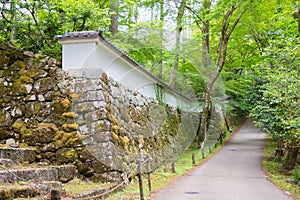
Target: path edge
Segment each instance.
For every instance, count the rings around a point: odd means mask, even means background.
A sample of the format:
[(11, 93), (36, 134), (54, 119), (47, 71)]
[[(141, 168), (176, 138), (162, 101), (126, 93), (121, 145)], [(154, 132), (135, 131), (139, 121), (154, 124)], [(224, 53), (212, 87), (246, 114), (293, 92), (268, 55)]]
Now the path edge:
[(243, 118), (237, 127), (234, 131), (230, 133), (230, 135), (214, 152), (210, 153), (207, 157), (200, 161), (200, 163), (193, 167), (189, 170), (185, 172), (181, 175), (180, 176), (176, 176), (170, 179), (167, 183), (155, 190), (151, 192), (149, 196), (150, 200), (155, 197), (156, 193), (163, 189), (167, 187), (181, 177), (184, 176), (188, 175), (188, 174), (193, 172), (204, 165), (207, 162), (221, 150), (228, 142), (232, 140), (232, 139), (236, 134), (239, 131), (249, 118), (245, 117), (246, 118)]

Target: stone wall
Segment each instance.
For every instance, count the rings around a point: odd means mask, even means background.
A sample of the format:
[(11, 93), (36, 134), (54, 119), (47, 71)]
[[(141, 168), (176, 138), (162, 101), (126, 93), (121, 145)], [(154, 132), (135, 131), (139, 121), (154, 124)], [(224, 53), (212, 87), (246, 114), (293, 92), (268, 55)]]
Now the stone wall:
[(145, 97), (139, 93), (131, 91), (108, 77), (105, 73), (97, 72), (79, 71), (71, 75), (61, 70), (61, 63), (54, 59), (20, 51), (0, 42), (0, 90), (2, 98), (0, 100), (0, 139), (3, 147), (8, 139), (16, 140), (14, 146), (35, 148), (37, 155), (34, 161), (52, 164), (65, 164), (72, 163), (77, 166), (78, 174), (87, 177), (92, 177), (96, 180), (111, 179), (118, 178), (122, 172), (129, 172), (135, 169), (138, 161), (141, 157), (139, 153), (143, 154), (142, 159), (151, 158), (150, 171), (177, 155), (187, 147), (192, 141), (196, 132), (197, 124), (193, 119), (199, 119), (196, 113), (186, 113), (179, 109), (171, 107), (158, 100)]
[[(125, 171), (129, 172), (134, 170), (139, 159), (139, 145), (142, 145), (142, 149), (144, 156), (143, 161), (148, 157), (152, 158), (150, 166), (151, 170), (173, 159), (186, 148), (187, 148), (194, 138), (197, 129), (194, 119), (197, 119), (197, 113), (186, 113), (178, 108), (174, 108), (163, 103), (155, 99), (145, 97), (140, 93), (131, 91), (127, 88), (108, 78), (106, 74), (100, 72), (101, 79), (85, 77), (84, 73), (78, 73), (82, 76), (75, 79), (76, 99), (73, 99), (73, 112), (76, 113), (76, 122), (79, 132), (83, 136), (82, 141), (86, 148), (96, 159), (94, 162), (101, 162), (107, 167), (119, 171)], [(98, 169), (98, 173), (103, 173), (106, 169)]]

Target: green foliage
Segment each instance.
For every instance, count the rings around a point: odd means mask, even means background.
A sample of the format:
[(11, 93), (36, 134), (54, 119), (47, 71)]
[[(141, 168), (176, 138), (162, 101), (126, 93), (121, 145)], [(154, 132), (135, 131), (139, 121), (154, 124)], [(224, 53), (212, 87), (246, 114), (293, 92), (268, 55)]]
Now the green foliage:
[(290, 38), (283, 38), (272, 41), (270, 47), (266, 48), (262, 63), (256, 66), (257, 77), (256, 78), (256, 83), (251, 98), (251, 102), (255, 103), (251, 111), (251, 115), (249, 115), (255, 119), (257, 125), (263, 129), (267, 133), (275, 137), (281, 137), (286, 139), (289, 145), (294, 143), (299, 144), (300, 138), (300, 100), (299, 102), (300, 96), (300, 50), (299, 45), (297, 45), (297, 40)]
[[(112, 42), (149, 71), (158, 77), (159, 77), (160, 60), (163, 68), (162, 80), (167, 83), (170, 77), (172, 67), (174, 64), (174, 59), (176, 50), (172, 48), (167, 48), (165, 38), (161, 38), (165, 34), (171, 34), (169, 30), (164, 30), (160, 21), (152, 20), (154, 21), (137, 23), (126, 32), (119, 32), (115, 37), (109, 38)], [(205, 84), (204, 79), (198, 68), (199, 64), (199, 46), (192, 42), (189, 41), (182, 44), (180, 51), (179, 49), (180, 55), (178, 70), (178, 75), (176, 80), (175, 89), (184, 94), (195, 94), (199, 96), (202, 96)], [(187, 86), (191, 87), (193, 91), (186, 90)], [(171, 40), (167, 42), (173, 41)]]
[(268, 176), (271, 181), (272, 182), (283, 191), (287, 191), (291, 193), (295, 200), (300, 200), (300, 192), (299, 187), (295, 184), (294, 180), (296, 180), (294, 176), (293, 178), (294, 171), (298, 169), (296, 168), (291, 173), (286, 173), (286, 171), (282, 170), (282, 167), (280, 162), (275, 158), (274, 157), (274, 153), (277, 148), (278, 147), (277, 142), (273, 142), (273, 140), (269, 137), (267, 137), (264, 150), (265, 158), (263, 162), (263, 166), (264, 170)]
[(110, 19), (106, 16), (108, 9), (102, 8), (97, 8), (98, 4), (92, 2), (88, 0), (75, 0), (77, 1), (69, 0), (62, 1), (56, 0), (46, 0), (36, 1), (32, 0), (28, 1), (12, 0), (14, 1), (8, 1), (1, 3), (2, 7), (2, 15), (0, 23), (1, 27), (0, 32), (0, 39), (4, 41), (9, 42), (22, 49), (59, 58), (61, 54), (61, 47), (53, 37), (63, 33), (67, 30), (71, 31), (96, 30), (100, 27), (107, 27)]
[(300, 166), (297, 166), (296, 168), (291, 171), (291, 173), (293, 177), (293, 178), (297, 183), (297, 184), (300, 188)]

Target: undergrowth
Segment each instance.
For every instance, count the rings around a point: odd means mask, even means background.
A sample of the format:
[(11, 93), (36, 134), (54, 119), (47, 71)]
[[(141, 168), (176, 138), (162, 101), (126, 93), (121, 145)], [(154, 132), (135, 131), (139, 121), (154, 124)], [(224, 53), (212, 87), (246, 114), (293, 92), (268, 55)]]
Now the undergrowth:
[(263, 167), (271, 182), (272, 182), (278, 187), (286, 193), (294, 197), (294, 199), (299, 200), (300, 200), (300, 186), (299, 182), (300, 174), (300, 166), (297, 166), (294, 170), (290, 171), (287, 171), (282, 168), (282, 162), (284, 162), (285, 157), (283, 157), (279, 161), (275, 155), (275, 154), (277, 146), (276, 142), (274, 142), (271, 138), (267, 138), (266, 141), (264, 152), (265, 156), (265, 158), (263, 162)]

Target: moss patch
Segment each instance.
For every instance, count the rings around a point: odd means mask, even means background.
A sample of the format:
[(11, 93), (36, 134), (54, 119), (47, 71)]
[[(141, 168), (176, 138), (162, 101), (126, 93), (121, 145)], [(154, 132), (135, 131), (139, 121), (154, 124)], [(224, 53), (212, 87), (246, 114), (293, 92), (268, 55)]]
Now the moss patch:
[(65, 118), (69, 118), (74, 119), (78, 118), (79, 115), (73, 112), (66, 112), (61, 115)]
[(63, 131), (67, 132), (71, 132), (79, 130), (78, 129), (78, 125), (74, 123), (72, 124), (63, 124), (62, 128), (63, 130)]
[(76, 150), (72, 148), (62, 148), (64, 149), (59, 149), (56, 153), (56, 160), (61, 163), (71, 163), (75, 161), (78, 157)]
[(56, 134), (55, 138), (54, 136), (54, 142), (56, 149), (66, 146), (66, 147), (70, 147), (74, 146), (80, 142), (80, 138), (77, 135), (77, 131), (70, 132), (70, 133), (63, 131), (58, 131)]

